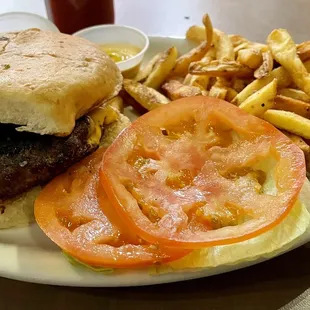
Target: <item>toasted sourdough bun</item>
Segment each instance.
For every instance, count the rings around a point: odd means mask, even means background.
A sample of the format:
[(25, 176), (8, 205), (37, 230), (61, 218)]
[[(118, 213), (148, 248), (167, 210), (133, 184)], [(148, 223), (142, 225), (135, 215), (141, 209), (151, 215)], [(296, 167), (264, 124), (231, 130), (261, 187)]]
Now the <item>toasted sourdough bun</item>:
[(121, 90), (122, 80), (122, 75), (112, 60), (94, 44), (82, 38), (59, 33), (44, 31), (37, 29), (29, 29), (24, 31), (13, 33), (2, 33), (0, 43), (0, 96), (0, 123), (11, 123), (22, 126), (17, 130), (33, 132), (40, 134), (48, 134), (60, 136), (65, 136), (71, 133), (75, 125), (75, 120), (82, 116), (92, 109), (100, 105), (105, 100), (113, 97)]
[[(0, 229), (4, 229), (14, 227), (18, 227), (25, 226), (34, 221), (34, 202), (41, 190), (41, 186), (38, 186), (15, 198), (0, 204)], [(115, 139), (121, 131), (130, 125), (130, 121), (127, 117), (120, 113), (118, 120), (106, 126), (104, 133), (101, 140), (100, 146), (104, 147), (108, 147)]]

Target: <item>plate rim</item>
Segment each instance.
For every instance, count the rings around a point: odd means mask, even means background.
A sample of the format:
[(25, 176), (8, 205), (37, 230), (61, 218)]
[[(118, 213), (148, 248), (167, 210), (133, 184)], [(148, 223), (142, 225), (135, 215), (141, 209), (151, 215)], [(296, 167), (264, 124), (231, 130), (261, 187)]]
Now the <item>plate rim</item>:
[[(281, 255), (307, 243), (310, 239), (310, 233), (305, 233), (297, 239), (282, 248), (272, 256), (267, 255), (230, 265), (224, 265), (196, 270), (184, 270), (166, 274), (154, 275), (149, 275), (149, 269), (118, 271), (110, 275), (99, 274), (82, 267), (74, 267), (63, 256), (61, 250), (46, 237), (43, 241), (47, 243), (48, 249), (40, 247), (40, 243), (31, 246), (6, 243), (0, 241), (0, 276), (6, 278), (31, 283), (60, 286), (81, 287), (126, 287), (156, 285), (186, 281), (212, 276), (233, 271), (255, 265)], [(185, 46), (191, 44), (185, 37), (161, 36), (149, 35), (150, 45), (149, 51), (152, 45), (152, 41), (161, 40), (168, 44), (169, 42), (184, 41)], [(43, 235), (35, 222), (31, 225), (23, 228), (12, 228), (11, 231), (18, 233), (20, 229), (22, 235), (24, 231), (31, 235), (33, 229)], [(22, 266), (24, 261), (19, 261), (20, 257), (29, 262), (34, 256), (40, 254), (39, 259), (33, 264), (37, 269), (37, 273), (30, 270), (28, 266)], [(54, 266), (62, 267), (60, 274), (58, 271), (53, 273), (46, 271)], [(61, 273), (68, 273), (69, 277), (64, 276), (59, 278)], [(8, 234), (10, 230), (6, 230), (4, 234)], [(0, 236), (4, 232), (0, 231)]]

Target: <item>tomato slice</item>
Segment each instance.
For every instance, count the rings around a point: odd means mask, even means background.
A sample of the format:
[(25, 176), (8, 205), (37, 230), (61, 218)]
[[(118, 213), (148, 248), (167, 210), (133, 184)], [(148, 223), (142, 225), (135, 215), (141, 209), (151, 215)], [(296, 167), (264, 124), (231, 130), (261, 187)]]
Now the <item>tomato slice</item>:
[(193, 97), (179, 100), (152, 111), (142, 116), (120, 135), (104, 155), (100, 175), (104, 189), (119, 213), (139, 236), (150, 242), (157, 242), (162, 245), (192, 249), (207, 246), (227, 244), (242, 241), (258, 235), (274, 227), (287, 215), (296, 200), (305, 179), (305, 165), (303, 153), (283, 134), (267, 122), (246, 113), (231, 104), (221, 100), (204, 97)]
[(81, 261), (92, 266), (98, 266), (118, 268), (145, 266), (168, 261), (184, 256), (189, 251), (177, 251), (170, 249), (162, 249), (156, 246), (144, 242), (128, 229), (127, 225), (122, 221), (107, 198), (99, 183), (99, 168), (104, 149), (99, 150), (71, 168), (65, 173), (52, 180), (41, 192), (35, 203), (35, 216), (38, 224), (47, 236), (66, 252)]

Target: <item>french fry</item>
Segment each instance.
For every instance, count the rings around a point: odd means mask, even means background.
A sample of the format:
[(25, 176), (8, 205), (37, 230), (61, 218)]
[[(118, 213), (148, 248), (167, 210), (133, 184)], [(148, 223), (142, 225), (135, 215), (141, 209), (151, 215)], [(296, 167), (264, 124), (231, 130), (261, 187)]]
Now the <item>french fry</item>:
[(217, 78), (215, 77), (209, 77), (209, 83), (207, 87), (207, 90), (210, 90), (215, 83), (217, 82)]
[(239, 51), (245, 49), (257, 49), (261, 51), (262, 53), (268, 51), (268, 49), (267, 45), (262, 44), (254, 42), (245, 42), (238, 45), (234, 47), (234, 51), (237, 56), (239, 52)]
[(221, 99), (225, 99), (227, 95), (228, 89), (231, 85), (231, 80), (230, 78), (222, 77), (217, 77), (215, 82), (210, 88), (209, 96), (212, 97), (220, 98)]
[(213, 97), (217, 98), (222, 99), (224, 100), (226, 96), (227, 92), (227, 88), (226, 88), (222, 86), (217, 86), (216, 84), (212, 86), (210, 90), (208, 95), (211, 97)]
[(201, 60), (205, 55), (207, 52), (211, 47), (213, 40), (213, 27), (210, 19), (208, 15), (209, 14), (205, 14), (203, 18), (203, 23), (205, 27), (205, 35), (206, 41), (204, 41), (197, 47), (196, 47), (187, 53), (178, 58), (175, 65), (174, 69), (172, 71), (171, 76), (185, 76), (188, 72), (188, 70), (190, 63)]
[(191, 81), (194, 76), (189, 73), (185, 76), (185, 77), (183, 81), (183, 84), (186, 85), (190, 85)]
[(183, 84), (186, 85), (190, 86), (194, 86), (198, 87), (203, 90), (206, 90), (207, 87), (209, 82), (209, 77), (207, 76), (198, 75), (194, 75), (188, 74), (185, 78)]
[(308, 73), (310, 73), (310, 60), (308, 60), (303, 63)]
[(189, 65), (193, 62), (201, 60), (203, 58), (207, 51), (207, 47), (208, 45), (206, 41), (204, 41), (198, 46), (194, 48), (187, 53), (183, 55), (176, 60), (176, 63), (174, 68), (171, 73), (171, 76), (185, 76), (188, 72)]
[(228, 35), (229, 38), (234, 48), (240, 45), (245, 43), (247, 44), (250, 42), (247, 39), (239, 35), (229, 34), (231, 35)]
[(226, 88), (231, 86), (231, 80), (230, 78), (222, 77), (218, 77), (215, 79), (217, 79), (216, 84), (219, 86), (227, 87)]
[(257, 80), (255, 80), (244, 88), (234, 99), (232, 103), (239, 105), (254, 93), (269, 83), (274, 79), (277, 79), (278, 90), (279, 89), (287, 87), (291, 84), (292, 80), (290, 76), (286, 70), (282, 67), (277, 67), (279, 68), (274, 69), (269, 75), (261, 79)]
[(295, 113), (299, 115), (310, 119), (310, 103), (288, 97), (281, 95), (279, 95), (275, 97), (275, 102), (274, 109), (281, 110), (283, 110)]
[(298, 89), (288, 88), (284, 88), (280, 90), (279, 89), (278, 94), (281, 95), (295, 99), (300, 100), (306, 102), (310, 102), (310, 96), (309, 96), (305, 93), (302, 91)]
[(267, 51), (269, 50), (267, 45), (265, 44), (263, 44), (255, 42), (250, 42), (249, 45), (250, 48), (253, 48), (260, 49), (262, 53)]
[(164, 53), (161, 52), (161, 53), (156, 54), (145, 66), (140, 69), (134, 80), (138, 82), (144, 82), (151, 73), (154, 67), (158, 60), (162, 58)]
[(123, 89), (122, 89), (119, 94), (122, 98), (125, 105), (127, 106), (131, 106), (136, 114), (141, 115), (142, 115), (148, 112), (148, 110), (141, 105), (131, 96)]
[(291, 133), (285, 131), (281, 131), (289, 138), (290, 138), (293, 143), (294, 143), (303, 151), (306, 158), (309, 158), (310, 154), (310, 147), (301, 137)]
[(190, 27), (187, 31), (186, 34), (186, 38), (199, 44), (205, 41), (209, 42), (208, 43), (208, 47), (210, 47), (212, 43), (213, 31), (213, 27), (210, 19), (208, 14), (203, 15), (203, 21), (204, 27), (195, 25)]
[(204, 75), (216, 77), (249, 77), (253, 75), (253, 70), (250, 68), (235, 61), (214, 60), (208, 63), (204, 63), (200, 61), (191, 63), (189, 70), (190, 74)]
[(208, 14), (205, 14), (203, 17), (203, 23), (205, 27), (206, 39), (207, 44), (206, 49), (207, 50), (209, 50), (213, 42), (213, 32), (214, 32), (212, 23), (211, 22), (210, 18)]
[(218, 77), (217, 76), (216, 81), (211, 87), (208, 95), (211, 97), (215, 97), (221, 99), (225, 99), (227, 95), (229, 86), (231, 85), (231, 81), (223, 77)]
[(310, 138), (310, 120), (303, 117), (292, 112), (285, 111), (279, 110), (269, 110), (265, 112), (264, 116), (263, 116), (265, 120), (272, 124), (276, 127), (287, 131), (302, 137), (308, 139)]
[(310, 41), (307, 41), (297, 45), (297, 53), (299, 57), (303, 62), (309, 59), (310, 59)]
[(273, 107), (274, 103), (274, 99), (277, 93), (277, 81), (275, 78), (274, 80), (250, 96), (244, 101), (239, 105), (239, 108), (249, 113), (250, 114), (257, 116), (261, 116), (269, 109)]
[(160, 93), (154, 89), (146, 86), (142, 84), (128, 79), (124, 79), (123, 86), (127, 93), (132, 97), (143, 107), (149, 111), (161, 106), (170, 102), (170, 100)]
[(216, 49), (216, 58), (217, 60), (234, 61), (235, 59), (235, 55), (233, 46), (231, 41), (227, 34), (219, 30), (215, 29), (214, 28), (214, 32), (218, 39), (214, 40), (214, 44)]
[(177, 49), (173, 46), (164, 52), (162, 56), (156, 62), (151, 72), (148, 76), (143, 84), (146, 86), (156, 89), (158, 89), (165, 80), (172, 70), (174, 68), (176, 61), (178, 53)]
[(250, 82), (246, 79), (238, 78), (232, 78), (232, 88), (238, 93), (240, 93), (249, 83)]
[(308, 95), (310, 96), (310, 75), (300, 59), (297, 54), (296, 46), (293, 40), (287, 31), (283, 29), (275, 29), (268, 37), (267, 41), (270, 49), (275, 60), (279, 63), (288, 71), (292, 78), (294, 83), (302, 90)]
[(238, 52), (238, 54), (237, 61), (242, 64), (247, 66), (253, 69), (256, 69), (260, 67), (263, 62), (263, 60), (262, 53), (260, 49), (250, 48), (246, 48), (248, 49), (243, 49)]
[(168, 97), (172, 100), (176, 100), (181, 98), (188, 97), (203, 95), (207, 95), (198, 87), (185, 85), (178, 81), (174, 80), (170, 80), (169, 82), (165, 83), (162, 87), (162, 88)]
[[(189, 73), (188, 73), (184, 80), (183, 84), (191, 86), (196, 86), (201, 88), (202, 89), (206, 90), (207, 87), (209, 83), (210, 78), (208, 76), (198, 75), (193, 75)], [(207, 63), (215, 59), (216, 54), (215, 53), (215, 48), (213, 47), (212, 46), (201, 60), (202, 62)]]
[(201, 26), (194, 25), (189, 28), (186, 33), (186, 38), (200, 44), (206, 40), (206, 37), (205, 28)]
[(229, 102), (230, 102), (236, 97), (238, 93), (235, 89), (229, 87), (228, 86), (226, 95), (225, 100)]
[(255, 78), (260, 79), (270, 74), (270, 73), (273, 69), (273, 62), (272, 53), (271, 55), (270, 51), (267, 51), (262, 53), (262, 57), (263, 61), (260, 67), (255, 70), (254, 75)]
[(234, 48), (234, 52), (236, 58), (238, 54), (241, 50), (245, 49), (248, 49), (249, 47), (249, 43), (243, 43), (239, 45), (235, 47)]

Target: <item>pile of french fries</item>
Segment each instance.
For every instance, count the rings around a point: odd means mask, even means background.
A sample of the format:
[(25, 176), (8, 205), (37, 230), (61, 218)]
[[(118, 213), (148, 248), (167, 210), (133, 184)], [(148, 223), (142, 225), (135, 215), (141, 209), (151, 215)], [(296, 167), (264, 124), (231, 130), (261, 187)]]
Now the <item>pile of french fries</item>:
[(196, 42), (197, 46), (184, 55), (179, 56), (176, 48), (172, 47), (165, 51), (154, 56), (147, 65), (143, 67), (134, 79), (124, 81), (124, 89), (131, 105), (135, 107), (142, 113), (156, 108), (173, 100), (181, 98), (200, 95), (220, 98), (232, 103), (245, 111), (269, 122), (284, 132), (295, 143), (303, 150), (310, 172), (310, 148), (309, 144), (310, 132), (310, 40), (296, 45), (286, 29), (275, 29), (269, 35), (265, 44), (250, 41), (239, 35), (229, 35), (213, 27), (209, 15), (204, 15), (203, 20), (204, 26), (191, 26), (186, 33), (186, 39)]

